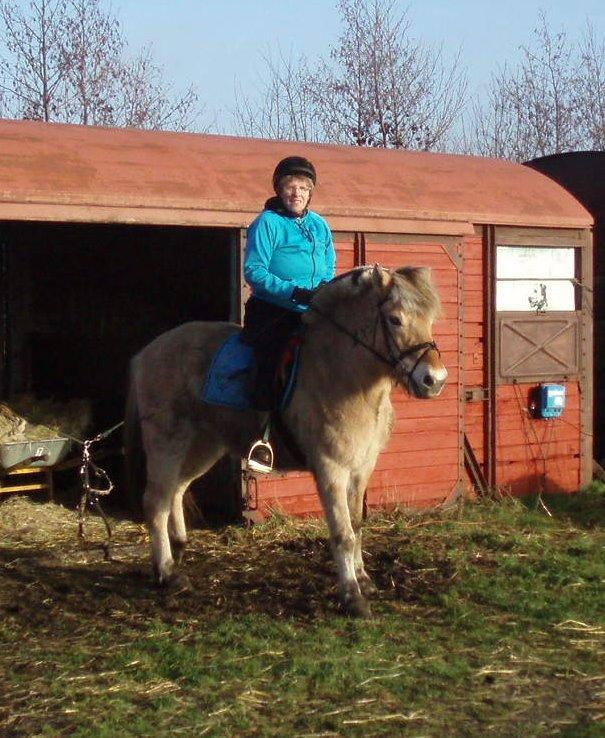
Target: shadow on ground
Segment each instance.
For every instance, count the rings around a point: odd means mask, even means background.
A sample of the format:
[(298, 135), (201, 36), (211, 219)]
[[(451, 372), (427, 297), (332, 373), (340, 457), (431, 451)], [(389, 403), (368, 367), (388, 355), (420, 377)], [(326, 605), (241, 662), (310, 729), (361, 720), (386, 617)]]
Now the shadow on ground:
[[(2, 505), (3, 544), (0, 550), (0, 610), (32, 625), (48, 623), (50, 617), (58, 627), (69, 627), (69, 623), (84, 616), (92, 628), (99, 621), (136, 625), (138, 620), (158, 617), (172, 622), (204, 614), (257, 614), (298, 618), (321, 618), (338, 613), (334, 566), (321, 523), (316, 523), (309, 534), (292, 525), (275, 526), (274, 534), (235, 527), (193, 531), (181, 570), (189, 577), (193, 589), (187, 592), (164, 591), (153, 584), (148, 557), (148, 538), (143, 526), (124, 520), (115, 522), (110, 561), (105, 559), (103, 527), (98, 520), (90, 520), (87, 528), (88, 542), (79, 542), (74, 512), (58, 506), (19, 502)], [(406, 559), (406, 545), (386, 535), (374, 534), (368, 542), (367, 566), (380, 591), (380, 602), (414, 603), (433, 599), (448, 588), (452, 573), (451, 564), (437, 555), (428, 567)]]

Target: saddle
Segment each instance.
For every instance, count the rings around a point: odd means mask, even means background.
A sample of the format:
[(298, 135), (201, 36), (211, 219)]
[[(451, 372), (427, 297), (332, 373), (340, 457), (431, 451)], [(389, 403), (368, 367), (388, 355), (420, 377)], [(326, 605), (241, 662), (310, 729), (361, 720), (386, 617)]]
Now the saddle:
[[(255, 409), (255, 382), (258, 376), (258, 370), (253, 347), (243, 342), (239, 333), (235, 333), (225, 340), (214, 355), (202, 392), (202, 401), (212, 404), (242, 410)], [(296, 385), (299, 353), (303, 335), (297, 334), (290, 337), (279, 354), (277, 364), (274, 368), (272, 382), (272, 408), (282, 411), (287, 407)]]

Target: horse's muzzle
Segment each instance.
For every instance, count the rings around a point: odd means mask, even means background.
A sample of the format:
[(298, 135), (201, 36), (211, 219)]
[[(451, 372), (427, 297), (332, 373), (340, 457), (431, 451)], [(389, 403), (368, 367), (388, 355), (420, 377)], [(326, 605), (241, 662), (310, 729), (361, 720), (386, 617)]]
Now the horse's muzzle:
[(421, 399), (431, 399), (439, 396), (445, 384), (448, 374), (446, 367), (434, 367), (430, 365), (419, 365), (409, 378), (409, 387), (412, 393), (417, 397)]

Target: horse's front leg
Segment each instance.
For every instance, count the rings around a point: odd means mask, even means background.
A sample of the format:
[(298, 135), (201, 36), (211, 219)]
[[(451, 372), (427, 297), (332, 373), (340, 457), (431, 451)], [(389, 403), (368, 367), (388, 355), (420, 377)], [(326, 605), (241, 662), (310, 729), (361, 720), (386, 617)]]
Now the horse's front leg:
[(355, 568), (355, 554), (356, 536), (352, 526), (347, 497), (349, 481), (349, 471), (334, 463), (325, 461), (319, 464), (315, 474), (330, 533), (330, 544), (337, 568), (340, 598), (343, 607), (351, 616), (370, 617), (371, 613), (357, 580)]
[(362, 592), (366, 596), (370, 596), (376, 593), (377, 589), (372, 580), (365, 570), (362, 551), (362, 531), (364, 498), (369, 478), (374, 467), (373, 463), (371, 466), (361, 471), (351, 473), (348, 488), (348, 501), (352, 527), (355, 534), (354, 563), (356, 577)]

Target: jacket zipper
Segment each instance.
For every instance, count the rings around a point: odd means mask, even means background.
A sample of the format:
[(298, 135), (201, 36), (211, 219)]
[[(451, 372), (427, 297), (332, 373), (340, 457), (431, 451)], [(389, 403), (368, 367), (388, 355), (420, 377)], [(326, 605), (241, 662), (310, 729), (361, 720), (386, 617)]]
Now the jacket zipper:
[(312, 264), (311, 289), (315, 287), (314, 280), (315, 282), (316, 264), (315, 258), (316, 244), (314, 236), (310, 231), (310, 233), (312, 244), (312, 250), (311, 254)]
[(314, 281), (315, 281), (316, 265), (315, 257), (316, 251), (316, 243), (314, 235), (310, 229), (303, 222), (303, 218), (306, 216), (301, 217), (296, 219), (297, 224), (302, 234), (311, 242), (312, 246), (311, 255), (312, 267), (311, 284), (311, 288), (315, 288)]

